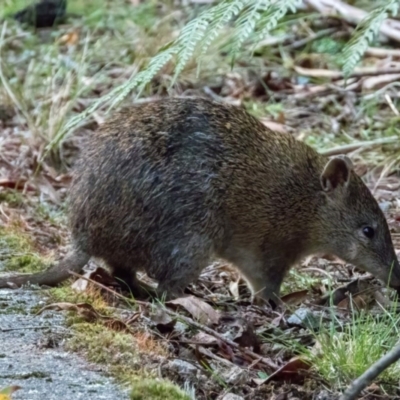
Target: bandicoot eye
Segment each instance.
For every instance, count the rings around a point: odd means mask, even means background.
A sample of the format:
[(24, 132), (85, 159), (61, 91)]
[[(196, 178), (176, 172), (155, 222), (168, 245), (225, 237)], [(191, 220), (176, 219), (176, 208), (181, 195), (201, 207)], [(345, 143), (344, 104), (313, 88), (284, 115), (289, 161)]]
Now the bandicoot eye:
[(367, 238), (371, 239), (373, 238), (375, 233), (373, 228), (368, 226), (367, 226), (363, 228), (363, 233)]

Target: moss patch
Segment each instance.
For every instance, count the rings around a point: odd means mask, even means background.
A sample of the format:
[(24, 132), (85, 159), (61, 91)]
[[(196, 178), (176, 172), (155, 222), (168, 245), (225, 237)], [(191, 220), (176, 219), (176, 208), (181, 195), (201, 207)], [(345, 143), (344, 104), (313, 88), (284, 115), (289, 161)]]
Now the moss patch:
[(75, 322), (72, 326), (74, 330), (74, 335), (66, 344), (66, 349), (84, 354), (90, 361), (107, 365), (110, 372), (117, 380), (131, 387), (131, 399), (138, 400), (147, 399), (158, 400), (191, 400), (190, 396), (170, 381), (157, 379), (151, 372), (145, 370), (146, 360), (150, 353), (166, 356), (166, 351), (146, 333), (141, 332), (135, 333), (117, 332), (106, 327), (100, 323)]
[(36, 272), (44, 269), (48, 266), (49, 261), (44, 259), (35, 251), (34, 247), (27, 234), (19, 232), (17, 228), (6, 228), (0, 227), (0, 270), (6, 271), (31, 272)]
[(20, 191), (12, 190), (5, 190), (0, 192), (0, 203), (6, 203), (12, 207), (16, 207), (20, 206), (24, 204), (24, 200), (23, 196)]
[(165, 380), (151, 379), (146, 379), (142, 380), (138, 380), (132, 384), (131, 400), (145, 400), (149, 399), (156, 400), (191, 400), (191, 397), (186, 393), (175, 385), (170, 382)]
[(51, 288), (46, 292), (49, 296), (49, 302), (52, 303), (57, 302), (80, 303), (86, 303), (92, 305), (99, 313), (104, 314), (108, 314), (107, 304), (101, 295), (100, 291), (96, 289), (89, 289), (84, 292), (78, 292), (71, 288), (68, 284), (64, 284), (63, 286)]

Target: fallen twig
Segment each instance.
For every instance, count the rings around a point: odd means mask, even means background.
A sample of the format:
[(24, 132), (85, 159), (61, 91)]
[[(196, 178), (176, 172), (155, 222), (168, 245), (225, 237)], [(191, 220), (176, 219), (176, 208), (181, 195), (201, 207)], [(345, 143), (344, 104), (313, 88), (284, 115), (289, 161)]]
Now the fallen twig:
[(370, 47), (366, 50), (365, 55), (378, 58), (388, 58), (386, 57), (400, 58), (400, 50), (398, 49), (377, 48), (374, 47)]
[(395, 143), (399, 140), (397, 136), (392, 136), (387, 138), (381, 138), (374, 140), (361, 142), (357, 143), (353, 143), (336, 147), (330, 149), (324, 150), (319, 151), (319, 153), (325, 156), (331, 156), (343, 154), (347, 154), (356, 150), (370, 148), (378, 145)]
[(25, 330), (38, 329), (42, 329), (51, 328), (51, 326), (27, 326), (25, 327), (6, 328), (1, 328), (0, 326), (0, 331), (3, 332), (7, 332), (19, 330)]
[(297, 40), (290, 44), (284, 47), (286, 47), (294, 50), (300, 48), (318, 39), (320, 39), (333, 33), (337, 31), (338, 30), (337, 26), (332, 28), (328, 28), (323, 30), (321, 30), (305, 38)]
[[(130, 301), (127, 297), (122, 295), (102, 284), (90, 278), (84, 276), (73, 271), (69, 270), (68, 272), (72, 275), (78, 278), (80, 278), (86, 280), (91, 283), (107, 291), (117, 297), (125, 301)], [(135, 299), (134, 301), (139, 304), (143, 303), (147, 305), (149, 303), (145, 302), (142, 302)]]
[[(330, 16), (335, 13), (340, 14), (340, 17), (352, 24), (358, 24), (367, 14), (367, 12), (354, 6), (345, 3), (339, 0), (304, 0), (304, 2), (325, 16)], [(382, 24), (380, 28), (380, 33), (393, 40), (400, 42), (400, 32), (398, 22), (392, 19), (386, 19)]]
[(340, 398), (339, 400), (352, 400), (356, 399), (363, 389), (369, 385), (375, 378), (391, 365), (400, 359), (400, 342), (391, 350), (375, 363), (371, 366), (358, 378), (353, 382)]
[[(332, 80), (335, 80), (344, 78), (344, 73), (340, 71), (329, 70), (325, 69), (312, 69), (295, 66), (295, 71), (301, 75), (306, 76), (320, 78), (332, 78)], [(366, 67), (357, 69), (348, 76), (348, 78), (359, 78), (369, 76), (375, 76), (395, 74), (400, 74), (400, 68), (374, 68), (376, 67), (368, 68)]]

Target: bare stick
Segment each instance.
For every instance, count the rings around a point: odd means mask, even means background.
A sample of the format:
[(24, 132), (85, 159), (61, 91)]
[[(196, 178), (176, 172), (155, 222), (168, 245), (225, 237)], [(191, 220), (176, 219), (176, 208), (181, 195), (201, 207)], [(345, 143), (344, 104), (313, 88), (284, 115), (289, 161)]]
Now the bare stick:
[(328, 28), (317, 32), (308, 37), (295, 41), (287, 46), (288, 48), (293, 49), (297, 49), (302, 47), (316, 40), (329, 35), (337, 31), (338, 30), (335, 26), (334, 28)]
[[(69, 273), (74, 276), (85, 280), (101, 288), (124, 301), (129, 300), (128, 298), (120, 294), (99, 282), (95, 281), (92, 279), (79, 274), (75, 272), (70, 270)], [(135, 303), (142, 304), (146, 304), (148, 303), (142, 302), (141, 302), (135, 299)]]
[[(346, 3), (340, 0), (304, 0), (305, 4), (310, 6), (321, 13), (322, 15), (329, 16), (333, 14), (333, 10), (348, 22), (355, 25), (359, 23), (367, 14), (367, 12), (361, 9)], [(386, 19), (382, 24), (380, 28), (380, 33), (393, 40), (400, 42), (400, 31), (398, 28), (398, 21), (391, 19)]]
[(7, 332), (19, 330), (25, 330), (36, 329), (40, 329), (53, 328), (50, 326), (26, 326), (24, 327), (6, 328), (1, 328), (0, 326), (0, 331), (3, 332)]
[[(334, 81), (336, 81), (344, 78), (344, 73), (340, 71), (336, 70), (320, 69), (304, 68), (299, 66), (294, 66), (294, 70), (300, 75), (318, 78), (330, 78)], [(377, 68), (365, 67), (363, 68), (358, 68), (347, 77), (350, 78), (358, 78), (378, 76), (387, 75), (395, 75), (400, 73), (400, 68)]]
[(389, 144), (398, 142), (398, 138), (395, 136), (391, 137), (385, 138), (379, 138), (375, 140), (349, 144), (336, 147), (330, 149), (324, 150), (319, 151), (319, 153), (325, 156), (332, 156), (342, 154), (346, 154), (362, 148), (364, 149), (385, 144)]
[(363, 389), (369, 385), (375, 378), (391, 365), (400, 359), (400, 343), (396, 345), (396, 346), (370, 367), (358, 378), (354, 381), (340, 398), (339, 400), (352, 400), (356, 399)]

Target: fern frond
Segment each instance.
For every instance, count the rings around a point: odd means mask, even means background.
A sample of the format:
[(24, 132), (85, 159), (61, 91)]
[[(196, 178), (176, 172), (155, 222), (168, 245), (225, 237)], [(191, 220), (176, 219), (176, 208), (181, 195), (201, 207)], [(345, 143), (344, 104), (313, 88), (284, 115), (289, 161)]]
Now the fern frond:
[(212, 13), (206, 12), (193, 20), (186, 25), (179, 36), (176, 42), (178, 63), (177, 62), (173, 79), (171, 85), (175, 82), (177, 77), (182, 71), (186, 65), (189, 60), (193, 55), (199, 42), (203, 39), (206, 34), (207, 27), (212, 16)]
[(120, 92), (113, 100), (108, 111), (115, 106), (124, 100), (129, 94), (133, 89), (138, 88), (138, 97), (146, 86), (156, 75), (172, 58), (177, 52), (177, 49), (172, 46), (165, 49), (151, 59), (146, 69), (142, 70), (137, 74), (131, 77), (127, 84), (122, 86)]
[(223, 1), (219, 4), (213, 8), (214, 14), (214, 19), (210, 23), (209, 30), (208, 28), (207, 34), (200, 44), (201, 50), (200, 57), (204, 56), (212, 43), (218, 36), (223, 27), (228, 23), (243, 10), (247, 3), (247, 1), (239, 0), (230, 2), (228, 1)]
[(274, 4), (265, 11), (263, 13), (261, 17), (258, 21), (255, 29), (258, 33), (257, 34), (257, 41), (264, 39), (278, 24), (281, 19), (290, 11), (295, 12), (297, 8), (301, 5), (302, 0), (286, 0), (281, 2), (274, 2)]
[(138, 96), (140, 95), (144, 88), (159, 71), (164, 66), (167, 64), (176, 52), (176, 50), (172, 47), (168, 47), (151, 59), (147, 68), (136, 74), (132, 75), (128, 82), (117, 87), (104, 96), (100, 98), (90, 106), (83, 112), (69, 120), (67, 124), (59, 132), (47, 146), (44, 156), (46, 156), (50, 150), (51, 151), (74, 129), (83, 121), (97, 110), (104, 104), (111, 103), (107, 111), (107, 112), (125, 99), (133, 89), (138, 89)]
[(271, 0), (254, 0), (252, 1), (247, 1), (248, 5), (248, 9), (243, 12), (241, 16), (237, 20), (235, 26), (235, 32), (230, 44), (230, 53), (233, 61), (236, 55), (237, 55), (246, 39), (250, 36), (255, 29), (257, 22), (261, 17), (262, 13), (266, 12), (271, 6)]
[(211, 43), (215, 40), (223, 27), (225, 25), (245, 7), (249, 0), (225, 0), (217, 5), (206, 10), (193, 20), (187, 24), (177, 39), (174, 45), (178, 48), (177, 55), (178, 61), (175, 69), (175, 73), (171, 83), (173, 85), (177, 77), (182, 71), (189, 60), (198, 48), (201, 50), (200, 57), (204, 56)]
[(109, 105), (108, 111), (123, 101), (132, 90), (136, 89), (139, 96), (145, 87), (172, 58), (176, 57), (177, 61), (171, 86), (198, 49), (200, 52), (200, 57), (205, 55), (212, 42), (217, 38), (223, 28), (227, 24), (235, 17), (239, 16), (235, 23), (231, 54), (236, 55), (245, 41), (256, 29), (261, 28), (260, 37), (276, 26), (280, 18), (285, 15), (287, 11), (299, 4), (300, 0), (222, 0), (218, 4), (207, 9), (185, 26), (177, 38), (150, 60), (147, 68), (131, 76), (128, 81), (99, 99), (82, 113), (72, 118), (47, 147), (50, 151), (59, 143), (74, 129), (98, 109), (106, 104)]
[(367, 49), (370, 43), (374, 40), (378, 33), (382, 22), (387, 18), (389, 13), (397, 14), (399, 7), (399, 0), (389, 0), (386, 4), (375, 9), (364, 18), (357, 26), (350, 41), (345, 46), (342, 52), (343, 62), (343, 72), (345, 77), (348, 77), (355, 67)]

